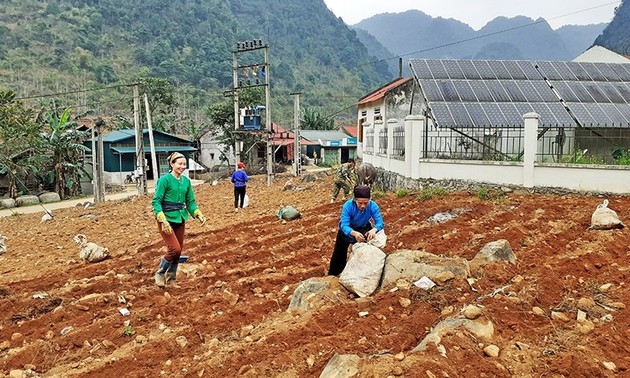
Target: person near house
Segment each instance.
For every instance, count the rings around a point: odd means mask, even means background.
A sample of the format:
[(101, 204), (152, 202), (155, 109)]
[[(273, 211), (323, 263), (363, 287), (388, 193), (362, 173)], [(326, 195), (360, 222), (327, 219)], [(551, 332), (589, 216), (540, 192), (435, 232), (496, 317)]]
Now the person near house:
[(206, 220), (197, 204), (190, 179), (183, 174), (186, 168), (187, 158), (182, 154), (176, 151), (167, 158), (170, 168), (169, 174), (161, 176), (157, 181), (152, 203), (153, 210), (157, 221), (158, 229), (167, 248), (166, 254), (162, 257), (157, 271), (155, 275), (155, 282), (158, 286), (162, 287), (175, 282), (180, 257), (184, 244), (185, 223), (191, 215), (204, 225)]
[(333, 188), (331, 203), (335, 202), (337, 197), (339, 194), (342, 188), (344, 192), (344, 201), (349, 195), (351, 190), (354, 186), (354, 182), (356, 181), (354, 177), (355, 173), (355, 162), (353, 159), (349, 159), (347, 163), (342, 164), (338, 170), (334, 181)]
[(231, 177), (231, 181), (234, 186), (234, 208), (237, 213), (239, 208), (243, 208), (246, 192), (247, 182), (249, 181), (249, 177), (245, 171), (245, 165), (242, 161), (237, 163), (237, 168)]
[(348, 246), (357, 242), (366, 242), (373, 239), (377, 232), (384, 229), (384, 222), (378, 205), (375, 201), (371, 200), (371, 191), (369, 186), (365, 185), (359, 185), (354, 188), (354, 199), (347, 200), (342, 206), (338, 229), (333, 252), (330, 262), (328, 274), (338, 276), (344, 269), (346, 265)]

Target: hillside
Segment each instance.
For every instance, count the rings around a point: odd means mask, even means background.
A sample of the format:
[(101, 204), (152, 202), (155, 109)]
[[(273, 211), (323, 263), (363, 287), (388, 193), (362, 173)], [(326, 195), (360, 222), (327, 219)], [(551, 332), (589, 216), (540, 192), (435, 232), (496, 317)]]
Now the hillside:
[(597, 38), (594, 44), (604, 47), (621, 55), (630, 56), (630, 35), (627, 30), (630, 30), (630, 1), (626, 0), (622, 0), (620, 6), (616, 8), (615, 14), (611, 22)]
[[(7, 238), (7, 251), (0, 256), (0, 375), (55, 377), (318, 377), (335, 354), (357, 354), (358, 377), (459, 377), (473, 375), (483, 377), (615, 377), (627, 375), (630, 368), (628, 290), (630, 232), (627, 228), (607, 231), (588, 230), (591, 214), (602, 197), (508, 193), (491, 200), (465, 191), (427, 197), (428, 191), (399, 197), (390, 193), (379, 199), (388, 235), (387, 255), (405, 249), (423, 250), (440, 256), (470, 259), (487, 243), (505, 238), (518, 258), (515, 264), (497, 263), (477, 272), (473, 281), (450, 279), (427, 291), (407, 282), (397, 282), (395, 289), (381, 290), (361, 301), (342, 288), (334, 277), (325, 278), (331, 287), (305, 311), (287, 311), (294, 290), (306, 279), (325, 277), (337, 226), (340, 203), (328, 204), (332, 176), (321, 176), (298, 191), (282, 191), (285, 175), (269, 187), (264, 176), (254, 176), (248, 191), (252, 198), (251, 207), (236, 214), (231, 210), (232, 186), (226, 181), (196, 187), (197, 199), (209, 220), (207, 227), (191, 221), (187, 226), (187, 263), (180, 266), (179, 288), (158, 289), (152, 278), (163, 248), (150, 212), (149, 197), (55, 211), (53, 221), (40, 223), (41, 213), (0, 218), (0, 229)], [(431, 344), (424, 352), (411, 352), (440, 322), (461, 319), (462, 308), (476, 304), (482, 322), (491, 322), (493, 331), (482, 338), (462, 327), (441, 335), (438, 348)], [(72, 236), (84, 232), (91, 240), (110, 249), (112, 257), (97, 264), (81, 263)], [(275, 217), (279, 206), (292, 204), (302, 212), (302, 219), (284, 223)], [(611, 206), (628, 224), (630, 197), (608, 197)], [(458, 215), (447, 222), (430, 222), (431, 216), (446, 212)], [(483, 348), (497, 346), (497, 355), (491, 358)], [(119, 309), (127, 308), (131, 315), (123, 316)]]
[[(292, 119), (293, 100), (289, 93), (303, 90), (302, 105), (332, 112), (348, 107), (365, 92), (389, 81), (390, 77), (385, 63), (370, 64), (373, 60), (352, 31), (329, 11), (322, 0), (304, 2), (297, 0), (270, 1), (256, 0), (185, 0), (173, 2), (157, 0), (60, 0), (45, 2), (34, 0), (10, 0), (0, 3), (0, 86), (11, 88), (22, 97), (128, 84), (146, 76), (166, 78), (176, 87), (179, 107), (198, 112), (211, 103), (227, 101), (222, 93), (232, 86), (232, 53), (238, 41), (261, 39), (270, 46), (270, 64), (275, 122), (289, 124)], [(129, 94), (129, 90), (122, 89), (91, 92), (87, 95), (74, 94), (61, 99), (69, 106), (113, 114), (131, 111), (130, 100), (113, 100)]]
[[(604, 28), (606, 24), (588, 25), (573, 25), (553, 30), (544, 19), (534, 20), (525, 16), (495, 18), (478, 31), (459, 21), (452, 19), (434, 18), (420, 11), (413, 10), (400, 13), (387, 13), (374, 16), (358, 23), (352, 27), (370, 34), (394, 55), (409, 58), (448, 58), (481, 59), (516, 59), (571, 60), (589, 48), (597, 36)], [(366, 43), (372, 55), (383, 55), (379, 50)], [(359, 35), (363, 42), (367, 39)]]

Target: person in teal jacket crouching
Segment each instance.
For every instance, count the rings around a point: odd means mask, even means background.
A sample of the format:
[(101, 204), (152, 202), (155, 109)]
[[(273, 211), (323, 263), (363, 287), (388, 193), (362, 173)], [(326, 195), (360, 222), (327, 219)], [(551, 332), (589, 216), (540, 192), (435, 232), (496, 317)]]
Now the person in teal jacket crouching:
[(374, 238), (377, 232), (384, 229), (384, 224), (380, 209), (377, 203), (370, 199), (371, 195), (370, 187), (366, 185), (359, 185), (354, 188), (354, 198), (347, 201), (343, 204), (333, 253), (330, 262), (329, 270), (328, 274), (337, 276), (342, 273), (346, 265), (347, 256), (347, 252), (349, 245), (359, 242), (366, 242)]
[(198, 219), (203, 226), (206, 220), (196, 202), (190, 179), (182, 173), (186, 170), (186, 159), (183, 154), (176, 152), (167, 157), (171, 172), (159, 178), (156, 184), (152, 205), (157, 222), (158, 228), (167, 248), (167, 252), (162, 258), (155, 276), (155, 281), (158, 286), (162, 287), (175, 282), (180, 257), (184, 244), (185, 222), (189, 219), (189, 214)]

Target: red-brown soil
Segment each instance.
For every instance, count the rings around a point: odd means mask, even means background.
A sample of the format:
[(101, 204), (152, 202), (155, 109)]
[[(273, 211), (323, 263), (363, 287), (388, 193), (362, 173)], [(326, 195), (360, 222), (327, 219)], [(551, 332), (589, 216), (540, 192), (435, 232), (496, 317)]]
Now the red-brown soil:
[[(134, 197), (126, 201), (108, 202), (86, 209), (82, 207), (56, 210), (54, 220), (40, 224), (41, 213), (0, 218), (0, 233), (7, 237), (7, 251), (0, 259), (0, 373), (6, 376), (13, 370), (31, 370), (43, 377), (317, 377), (335, 353), (361, 356), (360, 377), (611, 377), (630, 376), (630, 315), (626, 305), (630, 304), (630, 232), (627, 228), (604, 231), (589, 230), (591, 213), (604, 197), (513, 193), (487, 201), (473, 193), (457, 192), (420, 201), (416, 192), (402, 197), (389, 193), (379, 199), (389, 239), (386, 254), (401, 249), (420, 249), (440, 255), (471, 259), (488, 242), (507, 238), (518, 259), (516, 264), (498, 263), (482, 269), (472, 289), (467, 283), (453, 280), (427, 291), (415, 288), (376, 292), (369, 300), (361, 302), (337, 285), (326, 304), (305, 313), (286, 312), (293, 291), (305, 279), (325, 276), (336, 232), (340, 203), (330, 204), (331, 177), (321, 178), (300, 191), (282, 191), (287, 176), (277, 177), (272, 187), (266, 185), (266, 176), (255, 176), (248, 189), (252, 206), (236, 214), (232, 208), (232, 186), (227, 180), (195, 187), (197, 198), (209, 221), (205, 227), (192, 220), (187, 226), (186, 264), (181, 264), (177, 288), (159, 289), (152, 279), (163, 249), (150, 209), (150, 197)], [(432, 346), (424, 352), (411, 352), (437, 323), (472, 303), (483, 306), (483, 314), (495, 327), (493, 341), (482, 341), (463, 329), (443, 337), (445, 356)], [(83, 233), (93, 242), (108, 247), (112, 256), (103, 262), (88, 265), (79, 259), (73, 235)], [(291, 203), (303, 213), (300, 220), (283, 222), (275, 216), (280, 206)], [(630, 197), (612, 196), (609, 205), (628, 223)], [(457, 209), (466, 209), (454, 220), (439, 224), (425, 222), (433, 214)], [(594, 326), (592, 330), (580, 328), (575, 316), (580, 306)], [(487, 357), (482, 349), (490, 343), (500, 347), (499, 357)], [(564, 321), (551, 316), (552, 310), (567, 315)], [(403, 308), (399, 298), (411, 299), (411, 305)], [(534, 306), (544, 310), (543, 316), (533, 313)], [(129, 309), (129, 317), (118, 312), (122, 307)], [(501, 294), (494, 291), (509, 284)]]

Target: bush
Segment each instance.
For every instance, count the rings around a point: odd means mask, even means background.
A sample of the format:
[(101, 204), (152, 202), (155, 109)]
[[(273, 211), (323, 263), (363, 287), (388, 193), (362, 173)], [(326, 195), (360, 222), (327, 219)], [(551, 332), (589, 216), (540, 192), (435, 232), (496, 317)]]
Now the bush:
[(403, 188), (399, 189), (395, 192), (396, 196), (400, 198), (404, 197), (408, 195), (408, 191), (405, 189), (401, 189)]
[(441, 197), (445, 195), (446, 195), (447, 191), (443, 188), (437, 187), (439, 188), (426, 188), (424, 189), (418, 194), (417, 199), (421, 201), (426, 201), (430, 200), (434, 197), (436, 196)]
[(504, 197), (505, 195), (506, 194), (502, 191), (497, 189), (491, 189), (483, 187), (480, 188), (475, 191), (475, 195), (479, 198), (483, 200), (496, 200)]

